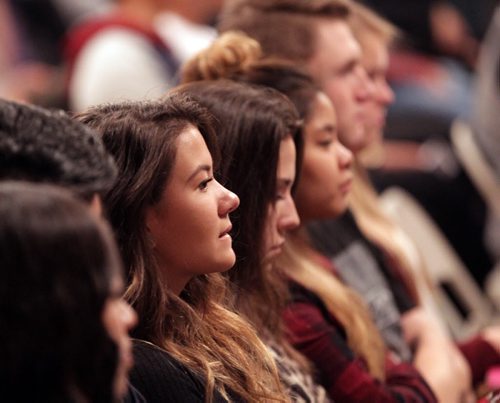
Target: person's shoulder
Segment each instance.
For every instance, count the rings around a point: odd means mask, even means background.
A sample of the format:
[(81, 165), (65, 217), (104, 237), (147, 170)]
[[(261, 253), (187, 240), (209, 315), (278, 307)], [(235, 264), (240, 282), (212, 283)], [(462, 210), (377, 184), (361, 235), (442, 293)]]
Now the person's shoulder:
[(205, 402), (205, 386), (201, 378), (186, 367), (166, 351), (155, 345), (146, 341), (136, 339), (133, 341), (134, 367), (130, 373), (130, 382), (145, 398), (147, 402), (181, 401), (186, 403), (193, 402)]
[(147, 403), (147, 401), (145, 398), (133, 385), (129, 384), (127, 394), (123, 400), (122, 403)]
[(167, 373), (171, 373), (175, 374), (179, 373), (189, 374), (189, 371), (177, 360), (166, 351), (149, 342), (137, 339), (133, 339), (133, 351), (135, 364), (134, 369), (156, 371), (154, 372), (161, 371)]
[(300, 284), (294, 281), (289, 281), (288, 285), (290, 293), (290, 299), (289, 303), (315, 303), (319, 300), (315, 293), (309, 290)]

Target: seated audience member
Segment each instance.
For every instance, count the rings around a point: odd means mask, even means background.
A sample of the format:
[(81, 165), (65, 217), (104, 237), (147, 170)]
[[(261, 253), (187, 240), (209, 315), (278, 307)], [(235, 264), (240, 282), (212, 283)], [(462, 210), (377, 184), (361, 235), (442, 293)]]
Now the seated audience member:
[[(387, 40), (391, 39), (391, 26), (369, 10), (361, 7), (354, 9), (354, 17), (351, 21), (351, 25), (363, 48), (370, 47), (369, 51), (363, 52), (363, 60), (374, 88), (372, 100), (366, 104), (366, 124), (367, 136), (364, 145), (354, 150), (354, 178), (349, 212), (336, 219), (324, 219), (311, 222), (308, 228), (310, 238), (315, 247), (334, 262), (338, 275), (364, 298), (388, 346), (404, 360), (411, 360), (411, 352), (418, 340), (408, 340), (409, 329), (417, 317), (419, 324), (428, 314), (422, 309), (427, 301), (422, 299), (423, 292), (430, 293), (425, 281), (416, 282), (413, 273), (422, 273), (426, 271), (419, 253), (426, 252), (416, 250), (415, 246), (405, 233), (385, 215), (379, 203), (378, 197), (359, 158), (363, 151), (381, 140), (385, 114), (391, 99), (384, 72), (387, 68), (388, 58)], [(470, 368), (474, 386), (482, 382), (489, 367), (498, 364), (500, 357), (498, 349), (498, 330), (493, 327), (460, 345), (460, 349)], [(436, 329), (429, 334), (438, 335), (443, 332)], [(425, 367), (434, 366), (431, 360)], [(429, 326), (435, 320), (429, 318)]]
[[(215, 77), (225, 71), (230, 78), (274, 87), (290, 97), (304, 122), (304, 159), (300, 173), (296, 197), (297, 207), (307, 221), (315, 211), (339, 211), (346, 206), (346, 198), (351, 175), (350, 170), (352, 154), (338, 142), (336, 134), (336, 116), (330, 101), (322, 91), (313, 83), (311, 78), (287, 62), (270, 59), (259, 60), (258, 44), (243, 35), (226, 33), (217, 40), (212, 47), (184, 67), (183, 78)], [(326, 360), (321, 362), (304, 339), (304, 344), (296, 343), (295, 347), (312, 360), (320, 382), (327, 390), (334, 401), (361, 401), (367, 397), (392, 401), (403, 398), (409, 401), (413, 399), (435, 400), (434, 395), (417, 371), (410, 364), (393, 365), (384, 372), (385, 349), (383, 342), (365, 307), (358, 296), (322, 270), (318, 272), (308, 271), (312, 278), (302, 278), (301, 269), (290, 265), (281, 266), (286, 277), (306, 287), (310, 286), (309, 281), (328, 284), (336, 292), (326, 296), (335, 315), (339, 317), (339, 330), (329, 324), (325, 327), (331, 335), (337, 335), (329, 341), (325, 339), (322, 348)], [(236, 277), (238, 288), (256, 289), (253, 284), (243, 277)], [(359, 380), (359, 388), (354, 387), (350, 381), (344, 382), (338, 380), (347, 374), (348, 370), (352, 372), (352, 377)], [(287, 308), (285, 317), (294, 342), (294, 319), (290, 320), (288, 314), (293, 308)], [(314, 288), (315, 298), (325, 298), (325, 293)], [(295, 290), (294, 286), (291, 307), (295, 306)], [(306, 192), (301, 190), (304, 180), (308, 187)], [(311, 199), (318, 205), (309, 206)], [(269, 316), (269, 305), (264, 305), (266, 310)], [(329, 366), (327, 371), (324, 366), (327, 361)], [(246, 293), (239, 293), (242, 300)], [(274, 267), (272, 273), (279, 269)]]
[(90, 106), (106, 102), (129, 100), (144, 100), (160, 96), (173, 85), (178, 63), (173, 56), (168, 45), (159, 35), (154, 26), (155, 18), (166, 9), (168, 2), (160, 2), (156, 0), (115, 0), (115, 6), (108, 13), (90, 17), (73, 28), (68, 34), (65, 46), (65, 56), (68, 67), (68, 82), (67, 93), (70, 110), (81, 111)]
[[(372, 100), (366, 104), (367, 134), (366, 143), (356, 152), (357, 170), (361, 179), (360, 183), (366, 183), (367, 173), (361, 166), (381, 166), (382, 169), (369, 172), (375, 186), (380, 189), (391, 186), (400, 186), (407, 190), (422, 204), (446, 235), (480, 286), (493, 265), (482, 240), (484, 204), (466, 176), (459, 168), (450, 146), (443, 143), (433, 142), (419, 143), (415, 141), (382, 140), (390, 114), (390, 109), (397, 98), (386, 80), (391, 69), (394, 44), (399, 36), (394, 26), (367, 8), (353, 3), (353, 16), (350, 20), (350, 26), (363, 51), (362, 63), (374, 88)], [(359, 192), (355, 190), (356, 205), (360, 203), (356, 194), (367, 192), (366, 185)], [(433, 119), (427, 115), (418, 119), (424, 123)], [(411, 122), (405, 121), (406, 126), (411, 126)], [(457, 198), (461, 199), (463, 203), (456, 203)]]
[(349, 137), (353, 147), (365, 138), (364, 109), (371, 96), (372, 89), (368, 82), (366, 73), (361, 63), (362, 51), (349, 26), (352, 10), (351, 2), (340, 0), (235, 0), (225, 2), (221, 14), (218, 27), (221, 32), (229, 30), (241, 31), (259, 42), (264, 55), (268, 57), (280, 57), (291, 61), (304, 68), (331, 99), (338, 113), (339, 134), (341, 139)]
[[(241, 0), (227, 3), (220, 23), (223, 30), (230, 27), (242, 30), (261, 41), (265, 54), (282, 56), (302, 64), (310, 72), (332, 100), (337, 111), (339, 136), (341, 141), (356, 152), (364, 148), (367, 137), (366, 116), (366, 106), (372, 98), (373, 85), (362, 72), (362, 54), (344, 20), (338, 7), (342, 2), (328, 1), (299, 2), (292, 0), (272, 1)], [(481, 380), (482, 370), (495, 361), (494, 339), (490, 339), (490, 343), (484, 343), (480, 340), (473, 341), (476, 347), (464, 351), (471, 366), (475, 382)], [(379, 305), (385, 309), (391, 308), (390, 323), (380, 322), (383, 327), (397, 330), (389, 332), (398, 337), (400, 347), (405, 344), (398, 323), (398, 319), (393, 315), (398, 311), (385, 302)], [(377, 272), (376, 264), (383, 264), (384, 256), (369, 255), (369, 263)], [(348, 233), (338, 230), (333, 235), (350, 243)], [(396, 279), (399, 289), (398, 299), (407, 292), (400, 290), (404, 283)], [(300, 33), (303, 41), (290, 41), (289, 38)], [(452, 371), (442, 371), (448, 380), (453, 380)], [(366, 267), (366, 258), (362, 263), (345, 267)], [(332, 41), (334, 35), (338, 37), (343, 32), (344, 40)], [(363, 97), (362, 87), (370, 89), (369, 94)], [(373, 298), (373, 294), (363, 293), (366, 298)], [(436, 332), (444, 344), (442, 333)], [(384, 296), (390, 295), (392, 291), (387, 292), (387, 286)], [(482, 351), (480, 360), (475, 354)], [(432, 361), (427, 367), (432, 372)], [(450, 345), (449, 353), (455, 355)], [(346, 71), (341, 66), (350, 66)], [(336, 6), (338, 14), (333, 14)], [(373, 280), (364, 276), (363, 280)], [(359, 230), (353, 234), (359, 236)], [(326, 36), (327, 29), (331, 34)], [(351, 63), (343, 64), (350, 59)], [(434, 386), (438, 383), (434, 378)], [(389, 333), (383, 332), (384, 337)], [(355, 279), (360, 276), (351, 276)], [(335, 58), (330, 56), (336, 54)]]
[[(330, 98), (337, 111), (340, 140), (352, 150), (361, 145), (366, 137), (365, 130), (366, 103), (371, 99), (373, 90), (362, 64), (362, 50), (349, 25), (356, 2), (337, 0), (232, 0), (225, 2), (219, 20), (219, 28), (222, 32), (233, 29), (244, 32), (259, 42), (266, 56), (279, 56), (292, 61), (305, 68), (308, 72)], [(423, 189), (417, 187), (414, 193), (438, 222), (468, 267), (474, 267), (478, 280), (491, 266), (491, 262), (485, 252), (482, 244), (471, 239), (470, 233), (481, 233), (481, 203), (473, 193), (470, 184), (465, 183), (461, 178), (459, 182), (444, 180), (433, 180), (435, 192), (429, 192), (427, 184)], [(463, 198), (465, 203), (455, 203), (457, 197)]]
[(180, 401), (184, 402), (271, 401), (285, 401), (274, 363), (254, 331), (245, 320), (227, 308), (226, 281), (220, 273), (229, 270), (236, 262), (232, 246), (230, 213), (238, 207), (239, 198), (214, 179), (219, 155), (211, 116), (199, 104), (179, 95), (172, 95), (161, 102), (151, 103), (127, 103), (95, 107), (80, 115), (79, 120), (100, 132), (106, 148), (115, 158), (119, 171), (117, 181), (104, 197), (104, 203), (118, 241), (128, 274), (129, 282), (125, 296), (139, 313), (139, 325), (133, 334), (135, 366), (131, 374), (131, 383), (151, 402)]
[(392, 57), (389, 73), (389, 78), (396, 95), (396, 100), (389, 110), (387, 135), (392, 138), (422, 141), (429, 138), (447, 139), (451, 122), (458, 116), (466, 117), (470, 114), (473, 77), (469, 69), (474, 70), (477, 60), (478, 40), (472, 33), (466, 18), (454, 4), (457, 2), (446, 0), (396, 1), (391, 0), (361, 0), (374, 9), (398, 27), (402, 32), (402, 46), (398, 46)]
[(0, 180), (19, 180), (54, 184), (71, 190), (74, 195), (91, 204), (98, 214), (100, 210), (100, 197), (112, 184), (116, 174), (116, 168), (113, 160), (106, 151), (99, 136), (84, 125), (75, 121), (62, 111), (51, 111), (38, 107), (0, 99)]
[[(349, 203), (349, 212), (333, 219), (318, 220), (309, 225), (311, 239), (317, 248), (335, 261), (337, 273), (345, 283), (358, 291), (372, 311), (375, 321), (385, 340), (386, 344), (404, 360), (409, 361), (411, 356), (410, 350), (404, 341), (400, 325), (400, 314), (414, 307), (418, 303), (417, 291), (411, 279), (413, 256), (419, 256), (409, 238), (390, 220), (383, 214), (377, 195), (360, 160), (366, 150), (378, 146), (382, 141), (387, 108), (394, 98), (385, 76), (389, 60), (388, 47), (395, 35), (395, 29), (389, 24), (364, 7), (353, 7), (354, 12), (350, 22), (353, 32), (364, 50), (362, 60), (373, 89), (373, 95), (365, 105), (365, 136), (353, 146), (354, 141), (348, 136), (344, 135), (344, 141), (353, 153), (353, 188)], [(364, 270), (363, 275), (354, 275), (354, 270)], [(404, 293), (401, 289), (401, 279), (406, 288)]]
[[(0, 285), (0, 357), (0, 386), (2, 397), (8, 401), (25, 402), (43, 401), (50, 402), (120, 402), (127, 392), (128, 373), (132, 365), (131, 342), (128, 333), (137, 321), (135, 312), (121, 297), (123, 286), (122, 270), (117, 250), (108, 226), (65, 190), (47, 185), (16, 182), (1, 182), (0, 187), (0, 270), (3, 279)], [(127, 401), (142, 402), (138, 395)]]
[(298, 218), (291, 195), (296, 169), (296, 155), (301, 155), (301, 138), (297, 132), (298, 117), (294, 107), (288, 99), (274, 90), (256, 87), (217, 78), (225, 75), (222, 64), (213, 71), (199, 71), (194, 65), (192, 72), (200, 81), (184, 84), (177, 91), (187, 94), (209, 109), (220, 124), (216, 131), (222, 156), (217, 174), (227, 187), (240, 196), (241, 204), (233, 219), (234, 248), (236, 255), (236, 264), (227, 274), (233, 287), (236, 308), (252, 323), (272, 354), (277, 364), (281, 379), (292, 401), (329, 402), (324, 390), (314, 382), (309, 365), (286, 341), (282, 332), (280, 309), (283, 302), (282, 287), (271, 267), (274, 259), (280, 253), (285, 233), (298, 225)]
[[(463, 369), (463, 360), (453, 348), (439, 327), (430, 333), (433, 337), (421, 337), (408, 329), (428, 329), (436, 323), (433, 318), (423, 319), (427, 316), (418, 305), (419, 299), (412, 275), (413, 265), (423, 263), (413, 260), (414, 247), (402, 231), (381, 212), (376, 195), (371, 186), (363, 169), (357, 160), (357, 155), (372, 142), (381, 139), (382, 118), (392, 96), (383, 76), (388, 57), (384, 38), (390, 38), (390, 27), (374, 15), (365, 10), (363, 15), (354, 14), (357, 26), (354, 32), (358, 37), (366, 35), (360, 42), (365, 46), (369, 38), (372, 45), (369, 53), (363, 54), (363, 64), (367, 63), (368, 76), (374, 88), (372, 100), (366, 103), (366, 137), (364, 144), (357, 138), (358, 147), (352, 146), (354, 139), (344, 138), (355, 152), (353, 196), (350, 202), (352, 212), (342, 216), (339, 220), (329, 220), (322, 217), (310, 221), (309, 234), (316, 248), (334, 261), (337, 273), (345, 283), (358, 291), (368, 305), (387, 346), (403, 360), (411, 361), (411, 350), (433, 351), (432, 345), (437, 347), (434, 351), (449, 350)], [(483, 334), (461, 345), (460, 348), (470, 367), (475, 386), (482, 381), (487, 369), (498, 362), (496, 330), (491, 327)], [(427, 380), (434, 378), (431, 374), (435, 371), (438, 354), (433, 355), (433, 359), (426, 362), (424, 353), (415, 354), (413, 361)], [(430, 382), (437, 394), (446, 393), (447, 386), (436, 377)], [(452, 369), (448, 370), (443, 365), (443, 373), (449, 372), (446, 382), (455, 382)], [(449, 345), (446, 349), (438, 347), (445, 344)], [(446, 364), (446, 353), (441, 363)], [(420, 327), (411, 324), (420, 322)], [(363, 12), (361, 7), (355, 13)], [(414, 339), (410, 340), (411, 333)]]

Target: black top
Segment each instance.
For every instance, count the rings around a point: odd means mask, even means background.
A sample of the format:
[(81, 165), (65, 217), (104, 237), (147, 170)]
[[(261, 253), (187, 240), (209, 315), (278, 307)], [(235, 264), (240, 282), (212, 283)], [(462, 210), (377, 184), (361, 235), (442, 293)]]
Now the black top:
[(142, 394), (133, 386), (129, 384), (129, 386), (128, 391), (126, 396), (123, 400), (122, 403), (147, 403), (147, 402)]
[[(149, 343), (139, 340), (134, 340), (134, 344), (133, 349), (135, 364), (130, 374), (130, 382), (144, 396), (148, 403), (160, 403), (171, 402), (194, 403), (205, 402), (206, 397), (205, 390), (205, 384), (202, 378), (188, 369), (165, 351)], [(228, 403), (219, 392), (215, 391), (212, 402), (217, 403)]]

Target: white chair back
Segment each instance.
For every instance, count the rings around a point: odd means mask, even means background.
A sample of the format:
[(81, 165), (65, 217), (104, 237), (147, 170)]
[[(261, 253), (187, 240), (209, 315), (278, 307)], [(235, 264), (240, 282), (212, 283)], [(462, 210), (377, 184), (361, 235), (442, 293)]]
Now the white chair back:
[(398, 188), (390, 188), (382, 193), (380, 199), (383, 208), (396, 222), (414, 242), (421, 255), (428, 273), (414, 273), (421, 280), (416, 282), (421, 286), (429, 282), (424, 279), (429, 278), (431, 282), (431, 290), (421, 290), (424, 298), (433, 298), (429, 305), (436, 306), (442, 318), (446, 323), (455, 338), (461, 340), (473, 335), (483, 327), (491, 322), (493, 313), (493, 306), (483, 293), (443, 234), (420, 204), (407, 192)]

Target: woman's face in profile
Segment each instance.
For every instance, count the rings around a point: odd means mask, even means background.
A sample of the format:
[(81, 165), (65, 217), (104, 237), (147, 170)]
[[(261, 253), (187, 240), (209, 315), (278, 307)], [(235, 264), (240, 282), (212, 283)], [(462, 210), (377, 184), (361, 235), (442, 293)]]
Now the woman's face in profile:
[(102, 321), (110, 337), (116, 344), (118, 348), (118, 362), (113, 385), (113, 393), (116, 399), (121, 399), (126, 395), (128, 387), (128, 374), (133, 365), (132, 345), (129, 332), (137, 323), (137, 316), (133, 308), (122, 298), (123, 290), (123, 282), (120, 275), (116, 274), (112, 277), (110, 294), (105, 303), (102, 315)]
[(189, 280), (196, 275), (226, 271), (235, 264), (235, 254), (232, 248), (232, 239), (229, 233), (232, 227), (229, 214), (239, 206), (239, 200), (237, 196), (225, 188), (214, 179), (212, 157), (199, 130), (189, 124), (176, 140), (177, 151), (171, 173), (159, 202), (146, 210), (146, 224), (158, 263), (169, 287), (176, 293), (180, 293)]
[(352, 153), (340, 143), (337, 134), (337, 119), (335, 110), (332, 103), (324, 93), (318, 93), (304, 128), (304, 156), (301, 174), (295, 198), (301, 221), (316, 219), (333, 218), (343, 213), (347, 208), (352, 179), (351, 165), (352, 161)]
[(264, 260), (267, 262), (280, 254), (285, 241), (285, 233), (295, 228), (300, 224), (299, 219), (291, 193), (291, 188), (294, 183), (296, 174), (295, 170), (296, 164), (296, 151), (292, 136), (287, 136), (281, 143), (279, 153), (276, 182), (276, 197), (274, 202), (269, 207), (263, 243), (264, 254)]

